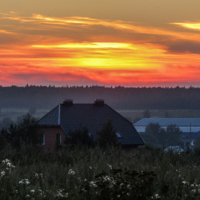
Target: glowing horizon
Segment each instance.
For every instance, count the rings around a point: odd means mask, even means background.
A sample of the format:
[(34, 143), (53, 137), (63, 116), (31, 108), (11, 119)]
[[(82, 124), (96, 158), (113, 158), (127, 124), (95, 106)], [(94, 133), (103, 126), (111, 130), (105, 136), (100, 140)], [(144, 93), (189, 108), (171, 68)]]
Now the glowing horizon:
[(191, 85), (200, 86), (200, 79), (198, 75), (200, 72), (200, 52), (197, 47), (200, 42), (200, 23), (196, 22), (173, 22), (165, 23), (166, 27), (162, 27), (154, 25), (148, 26), (144, 24), (132, 21), (101, 19), (81, 16), (63, 17), (51, 17), (40, 14), (24, 15), (14, 12), (8, 13), (0, 13), (0, 22), (1, 26), (0, 33), (1, 40), (0, 41), (0, 85), (24, 85), (28, 84), (39, 85), (54, 85), (58, 86), (65, 85), (113, 85), (136, 86), (177, 86), (175, 85), (187, 86)]

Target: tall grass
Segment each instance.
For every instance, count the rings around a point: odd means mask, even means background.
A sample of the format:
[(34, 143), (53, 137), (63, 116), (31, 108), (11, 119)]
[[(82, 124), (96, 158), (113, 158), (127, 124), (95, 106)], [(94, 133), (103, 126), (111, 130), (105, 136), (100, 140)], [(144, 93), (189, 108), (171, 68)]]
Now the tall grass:
[(9, 145), (0, 152), (0, 196), (2, 200), (13, 199), (33, 199), (37, 200), (44, 199), (73, 199), (77, 200), (92, 199), (168, 199), (200, 199), (200, 155), (199, 151), (191, 153), (185, 154), (164, 153), (163, 151), (149, 147), (134, 149), (130, 151), (125, 151), (118, 147), (116, 148), (112, 147), (104, 149), (98, 147), (92, 148), (81, 147), (79, 146), (72, 149), (65, 149), (52, 153), (45, 151), (39, 147), (38, 148), (30, 146), (22, 145), (21, 150), (17, 151)]

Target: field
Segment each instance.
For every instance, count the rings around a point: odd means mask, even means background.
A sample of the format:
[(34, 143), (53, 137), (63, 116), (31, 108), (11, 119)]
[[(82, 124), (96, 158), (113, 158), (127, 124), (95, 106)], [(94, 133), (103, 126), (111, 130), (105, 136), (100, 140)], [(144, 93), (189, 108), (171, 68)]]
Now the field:
[[(168, 113), (170, 118), (200, 118), (200, 110), (150, 110), (150, 113), (151, 117), (156, 117), (160, 118), (165, 117), (166, 112)], [(18, 117), (24, 115), (28, 113), (29, 109), (23, 109), (7, 108), (3, 108), (5, 109), (1, 109), (0, 120), (1, 120), (8, 117), (12, 119), (12, 120), (16, 120), (17, 118)], [(144, 110), (117, 110), (119, 113), (133, 123), (142, 118), (143, 118), (143, 114)], [(38, 109), (34, 115), (33, 116), (39, 119), (40, 118), (46, 114), (50, 110), (46, 110)]]
[(112, 147), (105, 149), (101, 149), (97, 147), (89, 149), (85, 147), (77, 147), (73, 149), (66, 149), (60, 150), (54, 153), (46, 152), (39, 148), (28, 146), (22, 144), (20, 150), (12, 149), (9, 145), (0, 152), (0, 192), (1, 200), (42, 199), (48, 200), (55, 199), (86, 200), (109, 200), (113, 199), (132, 200), (158, 199), (173, 200), (183, 200), (200, 199), (200, 151), (193, 152), (186, 154), (177, 154), (169, 153), (167, 154), (160, 150), (148, 146), (127, 151), (117, 148)]
[[(168, 113), (168, 117), (173, 118), (200, 118), (200, 110), (149, 110), (150, 114), (151, 117), (156, 118), (165, 118), (166, 111)], [(137, 121), (139, 119), (143, 118), (143, 114), (144, 110), (118, 110), (119, 113), (128, 119), (133, 123)]]

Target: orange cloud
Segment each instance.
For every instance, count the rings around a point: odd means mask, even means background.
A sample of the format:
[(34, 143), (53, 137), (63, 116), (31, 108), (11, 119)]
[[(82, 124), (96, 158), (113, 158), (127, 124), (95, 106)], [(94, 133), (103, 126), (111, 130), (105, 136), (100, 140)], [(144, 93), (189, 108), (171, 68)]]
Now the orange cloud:
[[(190, 53), (193, 51), (184, 51), (170, 52), (170, 44), (176, 45), (179, 41), (191, 44), (191, 42), (200, 42), (200, 35), (197, 33), (188, 33), (155, 27), (142, 26), (133, 22), (128, 22), (116, 20), (106, 20), (83, 17), (70, 17), (62, 18), (48, 17), (40, 15), (33, 15), (30, 17), (21, 16), (17, 13), (1, 14), (0, 15), (1, 28), (0, 32), (1, 36), (0, 45), (0, 85), (23, 84), (46, 84), (65, 85), (69, 83), (74, 84), (108, 84), (135, 85), (160, 84), (176, 82), (186, 82), (199, 81), (196, 75), (200, 73), (200, 61), (198, 53)], [(196, 48), (193, 44), (190, 49)], [(174, 45), (172, 49), (177, 49)], [(6, 21), (9, 21), (9, 26)]]
[(170, 24), (174, 24), (185, 28), (192, 29), (199, 31), (200, 29), (200, 23), (188, 22), (190, 23), (172, 23)]

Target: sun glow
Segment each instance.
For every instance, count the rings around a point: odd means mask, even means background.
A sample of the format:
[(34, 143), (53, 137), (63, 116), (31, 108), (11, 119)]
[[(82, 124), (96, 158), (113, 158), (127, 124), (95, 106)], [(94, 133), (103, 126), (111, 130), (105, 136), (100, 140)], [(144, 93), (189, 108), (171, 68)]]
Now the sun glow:
[(185, 28), (197, 30), (200, 30), (200, 23), (194, 23), (190, 22), (192, 23), (171, 23), (173, 24), (184, 27)]
[[(51, 17), (35, 14), (28, 17), (21, 16), (17, 13), (4, 14), (0, 13), (0, 21), (1, 25), (0, 36), (0, 85), (13, 84), (17, 82), (21, 84), (26, 84), (27, 82), (31, 84), (48, 84), (52, 83), (63, 85), (70, 83), (91, 84), (111, 84), (136, 85), (160, 83), (182, 82), (199, 81), (197, 74), (200, 74), (200, 64), (199, 49), (194, 46), (200, 42), (200, 34), (196, 30), (200, 29), (200, 23), (173, 23), (172, 30), (159, 27), (148, 27), (144, 25), (129, 21), (102, 19), (98, 19), (86, 17), (67, 17), (61, 18)], [(190, 31), (182, 32), (180, 26), (190, 28)]]

